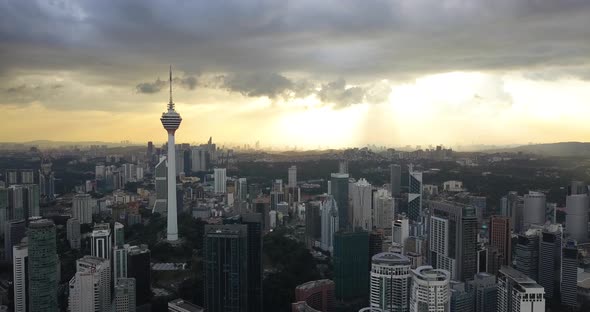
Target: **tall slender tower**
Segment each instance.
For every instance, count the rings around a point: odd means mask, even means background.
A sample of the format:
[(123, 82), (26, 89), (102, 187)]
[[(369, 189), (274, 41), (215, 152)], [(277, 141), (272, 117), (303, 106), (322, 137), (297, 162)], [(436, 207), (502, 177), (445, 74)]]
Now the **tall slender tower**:
[(169, 78), (170, 88), (170, 99), (168, 105), (168, 110), (162, 114), (161, 121), (163, 126), (167, 131), (168, 135), (167, 152), (167, 162), (168, 166), (167, 171), (167, 190), (168, 194), (167, 199), (167, 241), (174, 241), (178, 240), (177, 215), (176, 179), (176, 173), (175, 136), (175, 132), (179, 127), (182, 120), (179, 114), (175, 111), (174, 107), (175, 105), (172, 98), (172, 76), (171, 65)]

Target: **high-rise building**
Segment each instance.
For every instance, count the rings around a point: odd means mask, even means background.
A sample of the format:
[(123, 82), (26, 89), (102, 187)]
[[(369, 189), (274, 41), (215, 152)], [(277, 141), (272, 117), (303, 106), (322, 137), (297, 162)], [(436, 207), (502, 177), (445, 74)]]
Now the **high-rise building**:
[(123, 246), (115, 246), (113, 250), (113, 266), (114, 282), (116, 283), (118, 279), (127, 278), (128, 274), (127, 270), (128, 268), (128, 255), (129, 245), (125, 245)]
[(561, 244), (563, 240), (563, 231), (560, 224), (555, 224), (546, 226), (542, 229), (539, 244), (539, 255), (538, 278), (537, 282), (545, 289), (545, 298), (550, 299), (559, 293), (559, 282), (561, 274), (561, 257), (562, 255)]
[(494, 275), (483, 272), (475, 274), (473, 281), (469, 281), (474, 290), (475, 294), (475, 312), (496, 312), (497, 302), (497, 293), (496, 276)]
[(532, 224), (539, 225), (544, 225), (545, 221), (546, 199), (545, 194), (538, 192), (530, 191), (529, 194), (525, 194), (524, 197), (523, 225), (524, 230), (528, 229)]
[(207, 170), (207, 159), (208, 157), (207, 153), (207, 149), (203, 147), (192, 147), (190, 151), (191, 159), (191, 171), (196, 172), (208, 171)]
[(390, 171), (390, 184), (391, 190), (390, 190), (392, 198), (393, 197), (399, 197), (401, 194), (401, 168), (399, 165), (395, 164), (391, 164), (389, 167)]
[(81, 247), (81, 239), (80, 222), (78, 219), (74, 218), (69, 218), (67, 221), (66, 227), (67, 233), (67, 239), (70, 245), (71, 250), (72, 249), (78, 249), (78, 251)]
[(333, 260), (334, 266), (334, 280), (336, 288), (336, 298), (340, 300), (347, 300), (367, 297), (369, 288), (369, 273), (368, 269), (369, 263), (369, 243), (368, 232), (363, 231), (351, 232), (339, 231), (334, 234)]
[(297, 167), (293, 165), (294, 166), (289, 167), (288, 172), (288, 187), (293, 188), (297, 187)]
[(523, 197), (519, 196), (518, 193), (513, 191), (514, 192), (509, 192), (506, 196), (502, 197), (501, 201), (501, 205), (502, 215), (507, 216), (511, 218), (511, 224), (515, 233), (521, 233), (521, 231), (527, 231), (522, 229), (523, 219), (524, 201)]
[(70, 311), (78, 312), (87, 311), (107, 312), (111, 311), (111, 279), (110, 260), (91, 256), (85, 256), (82, 258), (78, 259), (76, 263), (77, 269), (76, 273), (69, 282), (69, 307)]
[(152, 213), (162, 213), (166, 211), (167, 207), (168, 190), (167, 175), (167, 171), (166, 158), (163, 156), (155, 167), (155, 184), (156, 198), (154, 204), (152, 208)]
[(394, 217), (394, 202), (393, 198), (389, 195), (387, 190), (383, 189), (379, 189), (373, 193), (373, 203), (372, 224), (374, 228), (384, 229), (389, 228)]
[(58, 278), (57, 270), (58, 266), (58, 261), (56, 251), (56, 230), (53, 222), (45, 219), (30, 221), (27, 233), (28, 241), (28, 293), (31, 294), (28, 299), (29, 308), (29, 312), (49, 312), (58, 310), (57, 294)]
[(92, 217), (94, 206), (96, 205), (96, 201), (88, 194), (76, 194), (73, 199), (72, 204), (72, 217), (79, 220), (80, 224), (92, 224)]
[(402, 250), (403, 254), (406, 241), (409, 236), (409, 221), (406, 217), (401, 219), (395, 220), (392, 223), (392, 243), (401, 246)]
[(181, 299), (177, 299), (170, 301), (168, 304), (168, 312), (205, 312), (210, 311), (203, 308), (185, 300)]
[(6, 170), (5, 176), (6, 180), (5, 181), (7, 186), (18, 184), (18, 171), (14, 169), (12, 170)]
[(450, 272), (453, 280), (464, 281), (468, 279), (472, 279), (477, 272), (477, 249), (478, 251), (477, 239), (478, 227), (474, 208), (460, 203), (440, 201), (429, 201), (431, 213), (430, 250), (430, 259), (433, 266), (439, 269), (444, 269)]
[(340, 214), (338, 205), (334, 197), (330, 195), (322, 202), (320, 207), (321, 211), (321, 248), (326, 251), (333, 252), (334, 233), (338, 231), (339, 227), (339, 214)]
[(545, 312), (545, 300), (543, 287), (527, 276), (519, 271), (511, 267), (503, 266), (499, 271), (497, 289), (497, 312)]
[(35, 184), (27, 184), (23, 186), (23, 197), (24, 217), (26, 221), (31, 217), (40, 217), (40, 197), (39, 186)]
[(382, 309), (386, 311), (397, 312), (409, 311), (411, 283), (411, 277), (410, 260), (406, 257), (396, 253), (385, 252), (372, 256), (372, 266), (370, 276), (370, 306)]
[(28, 289), (28, 242), (25, 241), (20, 244), (13, 247), (12, 257), (13, 267), (13, 278), (14, 300), (14, 312), (24, 312), (28, 311), (27, 304), (27, 300), (29, 296)]
[(338, 215), (339, 219), (338, 221), (339, 229), (344, 229), (349, 228), (352, 224), (352, 220), (349, 220), (349, 175), (344, 173), (331, 173), (331, 191), (330, 195), (332, 195), (337, 204), (338, 210)]
[(21, 240), (26, 236), (26, 227), (25, 220), (13, 220), (6, 223), (6, 230), (4, 234), (4, 241), (5, 257), (7, 261), (11, 262), (13, 257), (12, 255), (13, 247), (20, 244)]
[(450, 311), (450, 297), (451, 297), (449, 285), (451, 277), (449, 272), (445, 270), (434, 269), (430, 266), (421, 266), (412, 271), (412, 280), (410, 302), (410, 311), (413, 312), (427, 311), (432, 312), (446, 312)]
[(584, 193), (582, 194), (577, 194), (566, 196), (566, 231), (569, 235), (569, 237), (576, 240), (581, 243), (588, 242), (588, 224), (589, 218), (588, 214), (589, 206), (589, 199), (588, 194)]
[(120, 278), (115, 280), (115, 287), (114, 291), (115, 295), (115, 312), (136, 312), (135, 283), (135, 278)]
[(167, 241), (174, 241), (178, 240), (177, 213), (176, 182), (176, 161), (175, 138), (175, 132), (179, 127), (182, 120), (180, 116), (175, 110), (175, 105), (172, 99), (172, 72), (170, 67), (170, 76), (169, 80), (170, 88), (170, 97), (167, 112), (162, 113), (161, 122), (168, 134), (167, 149)]
[(512, 261), (512, 248), (511, 229), (510, 218), (505, 216), (492, 216), (490, 221), (490, 225), (489, 238), (490, 245), (496, 247), (500, 253), (502, 257), (502, 265), (511, 265)]
[(575, 241), (568, 241), (562, 249), (560, 292), (562, 305), (571, 306), (577, 306), (577, 277), (578, 255), (578, 250)]
[(588, 189), (586, 185), (583, 181), (572, 181), (569, 187), (568, 188), (568, 195), (587, 194), (588, 194)]
[(239, 178), (236, 182), (236, 201), (238, 209), (236, 210), (240, 212), (240, 213), (244, 213), (247, 211), (248, 205), (248, 190), (247, 179), (245, 178)]
[(152, 160), (154, 155), (154, 146), (152, 141), (148, 141), (147, 144), (146, 155), (146, 159), (148, 163), (151, 163)]
[(47, 202), (51, 201), (55, 199), (55, 176), (52, 170), (52, 164), (48, 162), (46, 163), (42, 163), (39, 172), (39, 177), (40, 197), (43, 202)]
[(91, 255), (95, 257), (107, 259), (111, 259), (112, 243), (112, 239), (110, 225), (107, 223), (103, 223), (99, 224), (95, 224), (93, 231), (91, 235)]
[(122, 247), (124, 244), (124, 225), (118, 222), (115, 222), (114, 225), (114, 242), (115, 246), (120, 247)]
[(466, 284), (463, 282), (451, 281), (450, 284), (451, 297), (450, 306), (450, 311), (457, 312), (474, 312), (474, 305), (475, 295), (472, 288), (466, 288)]
[(0, 233), (4, 233), (5, 232), (6, 222), (10, 219), (9, 204), (9, 198), (8, 194), (9, 190), (5, 188), (0, 187)]
[(227, 179), (226, 174), (226, 168), (214, 168), (214, 192), (217, 194), (224, 194), (227, 192), (226, 189), (226, 183)]
[(411, 221), (418, 222), (422, 214), (422, 172), (414, 171), (413, 167), (414, 166), (410, 165), (409, 170), (408, 198), (408, 216)]
[(205, 230), (204, 253), (204, 269), (205, 307), (210, 312), (233, 311), (247, 311), (248, 305), (248, 254), (247, 225), (233, 224), (231, 225), (206, 225)]
[(139, 246), (132, 246), (128, 248), (127, 273), (128, 278), (134, 278), (135, 280), (136, 299), (137, 305), (142, 305), (150, 301), (152, 296), (151, 285), (151, 253), (146, 244)]
[(351, 184), (349, 190), (352, 201), (352, 224), (353, 228), (361, 228), (368, 231), (372, 230), (373, 226), (372, 224), (373, 204), (373, 187), (365, 179), (361, 179), (358, 181)]
[(514, 255), (514, 267), (532, 280), (538, 280), (539, 242), (539, 235), (540, 237), (539, 229), (530, 229), (523, 233), (518, 235)]
[(17, 220), (25, 218), (24, 205), (24, 190), (22, 185), (10, 185), (8, 195), (9, 217), (10, 220)]
[[(321, 245), (322, 225), (321, 202), (317, 201), (306, 203), (305, 216), (305, 232), (306, 246), (309, 248), (316, 246), (319, 241)], [(334, 217), (337, 219), (337, 216)]]
[(310, 281), (300, 285), (295, 288), (295, 296), (296, 302), (305, 302), (308, 307), (317, 311), (334, 312), (335, 294), (335, 285), (332, 280), (324, 279), (321, 280)]
[(340, 160), (339, 163), (339, 168), (338, 173), (341, 174), (349, 174), (349, 170), (348, 165), (349, 165), (347, 160)]

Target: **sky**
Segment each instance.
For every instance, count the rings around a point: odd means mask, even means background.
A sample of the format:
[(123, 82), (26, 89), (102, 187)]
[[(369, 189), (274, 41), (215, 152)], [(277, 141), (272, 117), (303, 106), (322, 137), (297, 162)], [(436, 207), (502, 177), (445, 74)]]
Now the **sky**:
[(18, 142), (34, 140), (164, 142), (167, 137), (159, 119), (168, 101), (168, 67), (173, 66), (174, 103), (183, 120), (176, 134), (177, 142), (200, 143), (212, 136), (220, 144), (254, 144), (316, 148), (375, 145), (394, 146), (441, 144), (453, 147), (478, 144), (500, 145), (590, 140), (590, 0), (399, 0), (385, 1), (319, 0), (132, 1), (77, 1), (43, 0), (20, 1), (0, 0), (0, 141)]

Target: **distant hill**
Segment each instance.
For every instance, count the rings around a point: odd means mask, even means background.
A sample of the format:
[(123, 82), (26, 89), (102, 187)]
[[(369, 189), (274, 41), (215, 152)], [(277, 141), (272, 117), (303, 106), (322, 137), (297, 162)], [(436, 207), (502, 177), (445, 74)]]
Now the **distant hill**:
[(72, 141), (62, 141), (40, 140), (33, 140), (35, 141), (21, 142), (0, 142), (0, 145), (10, 145), (33, 146), (41, 148), (55, 147), (66, 146), (74, 146), (87, 147), (93, 145), (105, 145), (108, 147), (135, 146), (140, 145), (136, 143), (127, 142), (117, 143), (113, 142), (91, 141), (80, 141), (76, 142)]
[(560, 142), (556, 143), (536, 144), (523, 145), (518, 147), (498, 149), (489, 150), (483, 151), (487, 153), (500, 152), (512, 152), (514, 153), (519, 152), (536, 154), (546, 156), (570, 157), (573, 156), (590, 156), (590, 142)]

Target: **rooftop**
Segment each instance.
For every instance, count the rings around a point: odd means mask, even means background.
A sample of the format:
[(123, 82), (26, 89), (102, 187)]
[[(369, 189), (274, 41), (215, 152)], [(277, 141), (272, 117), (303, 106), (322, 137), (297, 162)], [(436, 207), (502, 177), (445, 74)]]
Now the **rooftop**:
[(313, 288), (318, 287), (329, 285), (334, 285), (334, 283), (332, 280), (326, 279), (322, 279), (320, 280), (310, 281), (299, 285), (295, 288), (297, 289), (304, 290)]
[(169, 306), (182, 308), (182, 309), (193, 312), (203, 312), (206, 310), (205, 309), (190, 302), (186, 301), (182, 299), (176, 299), (169, 302), (168, 305)]
[(387, 252), (383, 252), (378, 254), (377, 254), (372, 257), (372, 263), (375, 264), (381, 264), (402, 265), (410, 265), (410, 259), (398, 253)]

